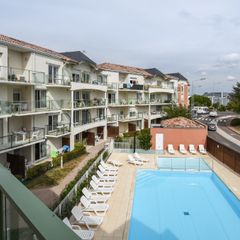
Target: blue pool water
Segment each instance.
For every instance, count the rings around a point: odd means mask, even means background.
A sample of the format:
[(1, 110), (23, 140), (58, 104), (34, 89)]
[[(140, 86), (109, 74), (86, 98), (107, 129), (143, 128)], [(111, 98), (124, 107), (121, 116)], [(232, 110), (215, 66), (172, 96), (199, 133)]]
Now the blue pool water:
[(234, 196), (217, 176), (211, 172), (170, 172), (155, 170), (139, 170), (137, 174), (134, 199), (130, 224), (129, 239), (132, 240), (222, 240), (240, 240), (240, 201)]
[(157, 161), (158, 168), (163, 169), (186, 170), (194, 170), (199, 171), (197, 170), (204, 171), (210, 170), (209, 166), (208, 166), (204, 160), (205, 159), (188, 157), (187, 158), (183, 157), (160, 157), (162, 158), (158, 158)]

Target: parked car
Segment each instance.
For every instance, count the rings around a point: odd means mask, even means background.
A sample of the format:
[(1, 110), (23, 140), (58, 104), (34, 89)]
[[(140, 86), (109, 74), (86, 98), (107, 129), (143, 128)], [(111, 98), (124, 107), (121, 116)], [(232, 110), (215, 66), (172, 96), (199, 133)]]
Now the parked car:
[(211, 131), (216, 131), (217, 127), (216, 128), (216, 123), (211, 122), (209, 123), (208, 124), (208, 130)]
[(209, 114), (210, 117), (217, 117), (218, 116), (217, 111), (211, 111)]

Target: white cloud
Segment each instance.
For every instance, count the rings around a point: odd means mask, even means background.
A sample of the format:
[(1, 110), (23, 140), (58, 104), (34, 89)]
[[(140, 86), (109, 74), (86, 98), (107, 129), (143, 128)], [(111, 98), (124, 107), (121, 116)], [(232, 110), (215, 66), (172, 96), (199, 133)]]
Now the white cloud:
[(228, 75), (227, 78), (227, 80), (231, 81), (236, 79), (236, 77), (231, 75)]
[(239, 62), (240, 62), (240, 54), (238, 53), (231, 53), (229, 54), (228, 54), (224, 56), (223, 56), (221, 60), (224, 62), (234, 63)]

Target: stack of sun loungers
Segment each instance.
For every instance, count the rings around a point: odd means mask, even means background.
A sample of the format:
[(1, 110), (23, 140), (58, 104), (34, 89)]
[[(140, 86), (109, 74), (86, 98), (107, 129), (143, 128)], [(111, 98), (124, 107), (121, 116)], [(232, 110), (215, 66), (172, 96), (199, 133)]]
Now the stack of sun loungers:
[[(189, 153), (190, 153), (194, 155), (197, 154), (197, 150), (195, 148), (194, 144), (189, 144), (189, 149), (188, 147)], [(173, 155), (174, 153), (175, 155), (175, 150), (173, 146), (173, 144), (168, 144), (167, 150), (169, 154)], [(180, 144), (179, 147), (179, 152), (182, 154), (187, 154), (187, 151), (184, 145), (185, 144)], [(200, 144), (198, 147), (198, 149), (199, 153), (203, 154), (207, 154), (207, 152), (204, 147), (204, 145)]]
[(135, 152), (133, 155), (129, 154), (128, 157), (128, 163), (135, 165), (140, 166), (147, 162), (148, 162), (148, 160), (142, 157), (137, 153)]
[(97, 174), (92, 176), (92, 180), (90, 182), (90, 189), (84, 187), (82, 191), (82, 196), (80, 199), (80, 206), (75, 206), (71, 211), (74, 218), (74, 224), (71, 224), (68, 218), (64, 218), (63, 222), (77, 234), (80, 238), (85, 240), (89, 239), (93, 239), (94, 235), (94, 231), (100, 226), (103, 221), (104, 216), (108, 210), (109, 206), (107, 202), (113, 193), (115, 184), (116, 184), (118, 172), (119, 167), (114, 165), (122, 166), (121, 162), (111, 163), (115, 166), (110, 165), (101, 160), (96, 173)]

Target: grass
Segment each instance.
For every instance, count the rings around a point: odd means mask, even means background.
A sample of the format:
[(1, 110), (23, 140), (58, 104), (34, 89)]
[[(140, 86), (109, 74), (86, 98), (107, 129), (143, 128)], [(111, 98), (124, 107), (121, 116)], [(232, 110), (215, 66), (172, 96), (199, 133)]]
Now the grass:
[(38, 177), (26, 182), (26, 187), (30, 189), (36, 188), (53, 186), (58, 185), (60, 181), (68, 175), (74, 168), (78, 166), (81, 161), (86, 157), (86, 154), (85, 154), (80, 157), (72, 160), (64, 164), (64, 168), (62, 169), (59, 167), (54, 168), (48, 171), (42, 175)]

